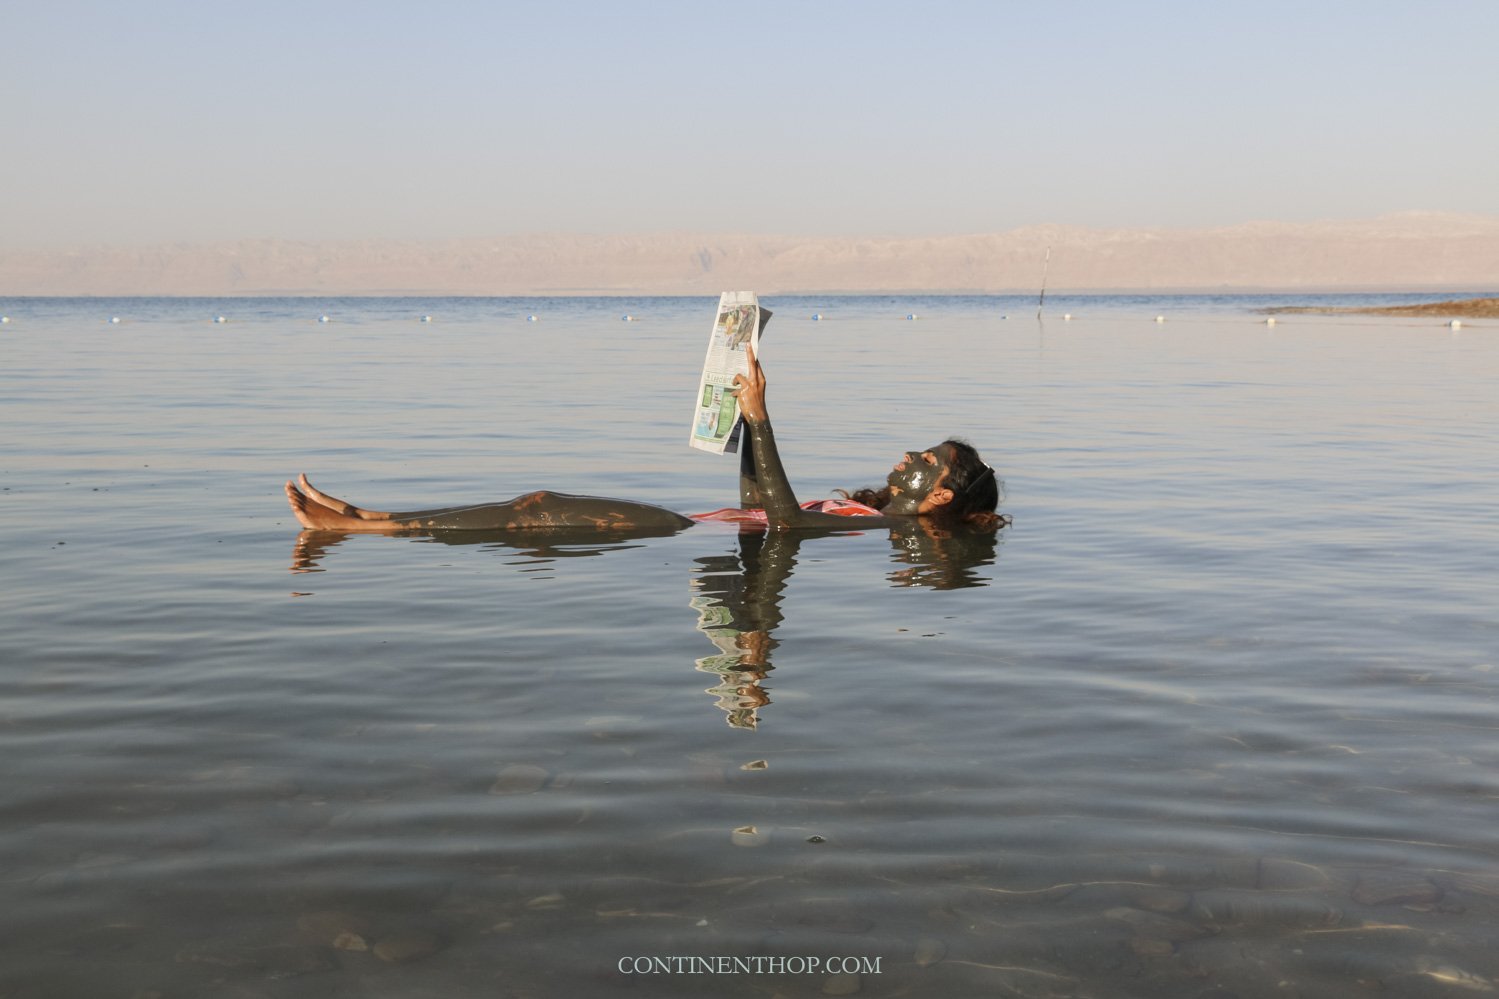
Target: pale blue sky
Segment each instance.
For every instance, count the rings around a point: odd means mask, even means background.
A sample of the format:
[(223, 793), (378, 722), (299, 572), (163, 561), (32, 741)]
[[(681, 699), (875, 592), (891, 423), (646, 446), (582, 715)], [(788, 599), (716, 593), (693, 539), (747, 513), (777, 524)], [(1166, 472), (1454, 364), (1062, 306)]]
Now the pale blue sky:
[(254, 238), (438, 238), (536, 231), (619, 232), (690, 230), (832, 235), (972, 233), (1050, 222), (1103, 226), (1205, 226), (1260, 219), (1310, 222), (1418, 209), (1499, 215), (1498, 2), (1447, 2), (815, 3), (419, 3), (415, 2), (5, 2), (0, 12), (0, 246)]

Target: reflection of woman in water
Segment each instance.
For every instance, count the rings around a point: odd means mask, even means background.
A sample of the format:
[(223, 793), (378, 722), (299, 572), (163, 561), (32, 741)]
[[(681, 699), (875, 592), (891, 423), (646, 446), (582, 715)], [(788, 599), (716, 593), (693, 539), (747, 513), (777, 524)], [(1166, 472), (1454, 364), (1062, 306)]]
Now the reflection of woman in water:
[[(765, 402), (766, 377), (752, 350), (748, 348), (749, 374), (734, 377), (748, 438), (741, 460), (741, 507), (763, 509), (753, 519), (772, 529), (840, 529), (908, 525), (912, 517), (939, 525), (958, 525), (993, 530), (1009, 522), (994, 512), (1000, 495), (995, 473), (968, 444), (953, 439), (919, 452), (907, 452), (889, 474), (883, 490), (855, 492), (837, 514), (813, 508), (821, 503), (798, 504), (778, 453)], [(394, 513), (363, 509), (320, 492), (301, 476), (284, 487), (294, 514), (304, 528), (316, 530), (389, 533), (457, 530), (512, 531), (557, 528), (589, 528), (622, 530), (687, 527), (693, 520), (657, 506), (622, 500), (538, 491), (505, 502)]]
[[(715, 684), (709, 690), (730, 728), (753, 729), (759, 725), (761, 709), (772, 703), (768, 684), (774, 670), (773, 656), (780, 643), (774, 633), (783, 620), (783, 599), (804, 542), (818, 533), (814, 531), (769, 532), (746, 530), (738, 535), (738, 553), (697, 557), (694, 561), (691, 606), (699, 613), (698, 628), (716, 647), (716, 653), (696, 659), (696, 669), (714, 676)], [(902, 527), (889, 529), (894, 561), (901, 566), (887, 576), (893, 586), (953, 589), (987, 585), (982, 570), (996, 561), (997, 537), (995, 530), (972, 526), (938, 526), (926, 518), (910, 518)]]

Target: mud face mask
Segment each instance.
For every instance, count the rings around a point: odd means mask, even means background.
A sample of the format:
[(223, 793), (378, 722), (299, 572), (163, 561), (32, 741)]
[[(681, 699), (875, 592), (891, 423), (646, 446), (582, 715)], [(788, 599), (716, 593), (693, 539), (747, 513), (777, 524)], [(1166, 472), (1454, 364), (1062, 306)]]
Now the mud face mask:
[[(891, 499), (883, 512), (893, 515), (917, 515), (921, 504), (938, 485), (949, 469), (943, 450), (938, 448), (920, 453), (908, 452), (887, 477), (887, 483), (891, 488)], [(928, 454), (933, 458), (930, 462), (927, 458)]]

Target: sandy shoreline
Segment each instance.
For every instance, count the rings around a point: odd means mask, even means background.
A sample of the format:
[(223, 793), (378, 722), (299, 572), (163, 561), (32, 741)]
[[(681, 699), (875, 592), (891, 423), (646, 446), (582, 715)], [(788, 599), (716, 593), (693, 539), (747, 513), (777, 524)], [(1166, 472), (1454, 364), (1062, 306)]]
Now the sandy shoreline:
[(1267, 314), (1347, 314), (1422, 317), (1499, 318), (1499, 298), (1488, 297), (1399, 306), (1379, 307), (1347, 307), (1301, 306), (1273, 307), (1262, 311)]

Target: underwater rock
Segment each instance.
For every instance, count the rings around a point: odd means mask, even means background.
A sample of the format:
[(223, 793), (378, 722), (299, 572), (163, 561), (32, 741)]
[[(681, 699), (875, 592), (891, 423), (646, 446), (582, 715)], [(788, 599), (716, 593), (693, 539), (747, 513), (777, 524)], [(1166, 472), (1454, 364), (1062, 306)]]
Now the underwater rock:
[(1193, 916), (1215, 926), (1264, 926), (1294, 928), (1327, 928), (1339, 925), (1344, 917), (1341, 910), (1309, 897), (1268, 892), (1212, 891), (1194, 894)]
[(490, 786), (489, 793), (493, 795), (531, 793), (543, 788), (550, 777), (549, 772), (541, 767), (528, 764), (513, 764), (504, 768), (498, 773), (496, 781)]
[(1475, 992), (1494, 992), (1495, 983), (1479, 975), (1451, 965), (1438, 965), (1429, 961), (1418, 962), (1417, 974), (1438, 982), (1447, 986)]

